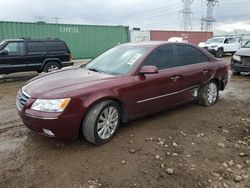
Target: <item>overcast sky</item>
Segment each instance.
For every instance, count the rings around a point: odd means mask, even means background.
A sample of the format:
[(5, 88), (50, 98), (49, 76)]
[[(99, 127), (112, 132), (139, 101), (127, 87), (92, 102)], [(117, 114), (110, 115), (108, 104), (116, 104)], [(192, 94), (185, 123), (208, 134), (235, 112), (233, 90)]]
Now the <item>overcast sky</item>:
[[(143, 29), (153, 29), (176, 30), (180, 29), (180, 16), (179, 12), (182, 8), (182, 0), (172, 0), (170, 1), (164, 0), (86, 0), (6, 0), (0, 0), (0, 21), (25, 21), (32, 22), (42, 20), (52, 23), (55, 22), (55, 17), (59, 18), (58, 23), (83, 24), (118, 25), (123, 25), (133, 27), (139, 27)], [(229, 30), (236, 29), (245, 29), (250, 30), (250, 0), (219, 0), (218, 6), (215, 6), (214, 16), (218, 22), (214, 26), (215, 29)], [(192, 24), (194, 30), (200, 30), (201, 24), (200, 22), (202, 15), (206, 15), (206, 11), (205, 0), (194, 0), (192, 7), (193, 14), (192, 16), (193, 20)]]

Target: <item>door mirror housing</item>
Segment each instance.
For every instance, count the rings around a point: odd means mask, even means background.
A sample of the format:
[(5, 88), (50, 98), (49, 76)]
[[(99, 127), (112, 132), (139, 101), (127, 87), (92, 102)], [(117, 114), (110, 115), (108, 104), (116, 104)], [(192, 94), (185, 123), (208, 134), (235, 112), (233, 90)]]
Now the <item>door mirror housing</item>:
[(157, 67), (155, 66), (143, 66), (140, 71), (141, 74), (155, 74), (159, 73), (159, 71)]
[(0, 55), (8, 55), (8, 51), (4, 49), (5, 50), (0, 50)]

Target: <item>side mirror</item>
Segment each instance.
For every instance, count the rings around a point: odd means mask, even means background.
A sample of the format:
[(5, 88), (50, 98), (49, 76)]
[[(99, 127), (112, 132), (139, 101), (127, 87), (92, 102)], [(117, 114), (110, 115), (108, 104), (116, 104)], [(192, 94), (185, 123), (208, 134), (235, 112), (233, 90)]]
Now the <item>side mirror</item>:
[(140, 71), (141, 74), (157, 74), (159, 72), (157, 67), (155, 66), (143, 66)]
[(4, 49), (5, 50), (1, 50), (0, 53), (0, 55), (7, 55), (8, 53), (8, 51)]

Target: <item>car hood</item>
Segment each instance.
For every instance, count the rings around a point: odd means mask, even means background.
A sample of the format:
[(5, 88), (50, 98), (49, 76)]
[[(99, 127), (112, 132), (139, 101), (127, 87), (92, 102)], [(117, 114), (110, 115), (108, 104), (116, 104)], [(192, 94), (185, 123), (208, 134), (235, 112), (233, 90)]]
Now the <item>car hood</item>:
[(219, 43), (205, 43), (204, 46), (206, 47), (217, 46), (221, 44)]
[(55, 73), (44, 74), (37, 77), (28, 82), (22, 89), (26, 93), (32, 97), (30, 98), (46, 98), (44, 99), (58, 98), (71, 97), (76, 95), (85, 93), (93, 91), (93, 87), (99, 85), (98, 88), (105, 86), (104, 82), (107, 82), (111, 80), (119, 78), (119, 76), (115, 76), (96, 72), (91, 71), (81, 68), (74, 68), (72, 69), (62, 70), (54, 72)]
[(250, 56), (250, 48), (242, 48), (238, 50), (235, 54), (241, 56)]

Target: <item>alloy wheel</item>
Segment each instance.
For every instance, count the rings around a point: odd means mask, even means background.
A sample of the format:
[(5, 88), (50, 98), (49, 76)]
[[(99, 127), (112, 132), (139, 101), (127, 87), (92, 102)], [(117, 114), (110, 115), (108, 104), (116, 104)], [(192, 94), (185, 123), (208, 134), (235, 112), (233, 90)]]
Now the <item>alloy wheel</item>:
[(101, 113), (98, 119), (97, 124), (97, 132), (99, 137), (104, 140), (110, 138), (114, 133), (116, 129), (118, 124), (119, 116), (118, 112), (116, 108), (112, 106), (105, 108)]
[(212, 83), (209, 84), (207, 90), (207, 99), (210, 105), (211, 104), (212, 104), (216, 102), (218, 95), (218, 91), (217, 86), (216, 84), (212, 82)]

